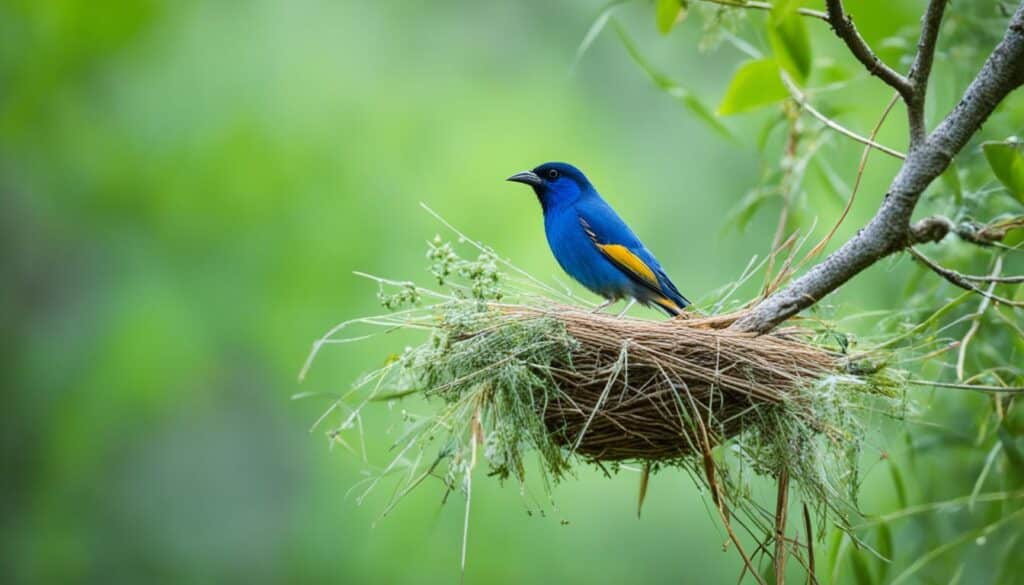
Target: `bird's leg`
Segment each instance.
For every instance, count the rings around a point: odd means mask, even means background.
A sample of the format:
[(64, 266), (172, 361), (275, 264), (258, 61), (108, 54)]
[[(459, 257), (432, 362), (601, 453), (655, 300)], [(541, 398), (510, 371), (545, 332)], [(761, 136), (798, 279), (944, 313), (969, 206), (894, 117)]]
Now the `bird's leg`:
[(628, 311), (634, 304), (635, 304), (636, 300), (631, 298), (627, 303), (624, 309), (618, 313), (617, 318), (620, 318), (624, 316)]
[(599, 313), (609, 306), (615, 302), (615, 299), (608, 299), (600, 305), (593, 310), (592, 313)]

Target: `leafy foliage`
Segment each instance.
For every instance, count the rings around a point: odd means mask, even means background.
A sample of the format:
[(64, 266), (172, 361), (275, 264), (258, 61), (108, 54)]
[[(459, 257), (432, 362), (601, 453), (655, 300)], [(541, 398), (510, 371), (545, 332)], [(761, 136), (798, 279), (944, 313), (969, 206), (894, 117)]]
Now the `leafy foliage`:
[(779, 65), (774, 59), (759, 59), (745, 62), (736, 72), (717, 110), (718, 115), (730, 115), (745, 112), (781, 102), (789, 95), (779, 76)]
[(805, 81), (811, 70), (812, 56), (810, 38), (803, 18), (797, 11), (800, 2), (793, 0), (788, 0), (774, 4), (770, 12), (767, 25), (767, 34), (773, 53), (780, 65), (801, 83)]
[(657, 0), (656, 9), (656, 19), (658, 30), (663, 34), (668, 34), (675, 25), (686, 17), (688, 6), (686, 0)]
[[(707, 0), (695, 19), (704, 39), (697, 48), (702, 51), (728, 46), (744, 56), (724, 86), (724, 95), (715, 113), (762, 127), (739, 135), (762, 156), (764, 172), (737, 200), (728, 222), (742, 231), (759, 215), (781, 208), (773, 248), (794, 232), (813, 233), (826, 244), (840, 226), (850, 209), (873, 207), (879, 193), (861, 188), (862, 178), (876, 189), (879, 162), (865, 149), (859, 168), (848, 163), (852, 145), (833, 130), (879, 139), (884, 144), (900, 140), (884, 127), (887, 96), (870, 89), (866, 74), (850, 56), (824, 50), (827, 41), (844, 50), (805, 2), (778, 0), (769, 4)], [(853, 536), (838, 534), (831, 538), (827, 560), (833, 581), (861, 583), (996, 579), (1013, 572), (1024, 544), (1008, 530), (1021, 512), (1023, 430), (1012, 422), (1021, 410), (1016, 394), (978, 395), (948, 388), (913, 393), (912, 405), (927, 421), (889, 428), (887, 436), (907, 447), (879, 453), (895, 492), (893, 501), (878, 504), (893, 511), (867, 523)], [(865, 334), (887, 348), (903, 347), (903, 361), (916, 379), (998, 387), (1024, 387), (1024, 334), (1021, 305), (993, 301), (955, 289), (932, 272), (901, 263), (891, 274), (894, 283), (902, 279), (901, 296)], [(1024, 121), (1024, 106), (1018, 96), (1007, 100), (964, 153), (955, 160), (927, 196), (920, 213), (948, 215), (968, 241), (948, 239), (935, 250), (942, 264), (974, 277), (979, 288), (1015, 303), (1024, 297), (1018, 276), (1024, 269), (1024, 153), (1018, 139), (1004, 135)], [(940, 34), (927, 122), (932, 126), (948, 111), (1003, 31), (1013, 4), (982, 2), (950, 5)], [(919, 13), (882, 33), (869, 8), (846, 3), (867, 41), (890, 66), (904, 71), (916, 49)], [(969, 239), (980, 232), (997, 233), (1002, 241), (980, 249)], [(954, 517), (938, 518), (934, 514), (947, 505)], [(686, 26), (676, 26), (671, 34), (684, 34)]]
[(1015, 137), (1002, 141), (988, 141), (981, 145), (993, 173), (1012, 195), (1024, 204), (1024, 155), (1021, 142)]

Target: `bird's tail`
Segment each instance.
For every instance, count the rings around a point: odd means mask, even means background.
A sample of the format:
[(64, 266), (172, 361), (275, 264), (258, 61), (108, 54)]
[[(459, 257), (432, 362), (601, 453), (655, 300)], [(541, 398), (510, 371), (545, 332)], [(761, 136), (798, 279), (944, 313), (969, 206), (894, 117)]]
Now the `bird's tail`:
[(653, 301), (671, 316), (679, 315), (691, 302), (686, 297), (682, 295), (674, 284), (664, 273), (659, 270), (658, 277), (658, 291)]
[(681, 295), (678, 295), (678, 299), (660, 295), (652, 298), (653, 302), (670, 316), (678, 316), (682, 311), (684, 309), (691, 304), (686, 298)]

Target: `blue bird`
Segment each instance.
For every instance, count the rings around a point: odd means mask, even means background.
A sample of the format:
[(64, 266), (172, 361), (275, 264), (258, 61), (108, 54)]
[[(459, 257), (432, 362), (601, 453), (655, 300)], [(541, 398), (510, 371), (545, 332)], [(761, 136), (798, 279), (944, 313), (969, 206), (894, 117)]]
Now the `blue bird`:
[(655, 305), (670, 315), (677, 315), (690, 304), (668, 277), (654, 256), (603, 198), (579, 169), (567, 163), (550, 162), (512, 176), (506, 180), (526, 184), (532, 187), (542, 207), (546, 237), (556, 259), (565, 272), (588, 289), (606, 299), (598, 311), (621, 299), (628, 298), (648, 306)]

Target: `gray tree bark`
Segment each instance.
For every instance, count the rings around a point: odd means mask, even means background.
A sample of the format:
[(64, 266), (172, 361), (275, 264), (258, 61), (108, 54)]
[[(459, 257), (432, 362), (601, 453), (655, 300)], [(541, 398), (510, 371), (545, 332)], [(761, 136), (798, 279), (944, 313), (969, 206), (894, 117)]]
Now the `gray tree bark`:
[(768, 332), (788, 318), (809, 307), (876, 262), (913, 244), (943, 239), (949, 230), (949, 222), (924, 220), (915, 226), (911, 226), (912, 215), (922, 193), (945, 169), (1008, 94), (1024, 84), (1024, 1), (1010, 18), (1006, 34), (988, 58), (955, 107), (931, 133), (926, 135), (923, 120), (925, 93), (940, 23), (946, 0), (932, 0), (925, 15), (917, 55), (907, 78), (880, 63), (857, 32), (843, 10), (841, 0), (828, 0), (829, 22), (855, 55), (871, 72), (899, 91), (907, 107), (910, 130), (910, 148), (904, 163), (893, 180), (877, 213), (867, 225), (828, 257), (784, 288), (769, 296), (732, 326), (736, 329), (761, 333)]

